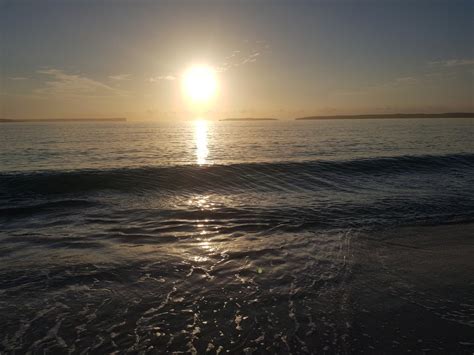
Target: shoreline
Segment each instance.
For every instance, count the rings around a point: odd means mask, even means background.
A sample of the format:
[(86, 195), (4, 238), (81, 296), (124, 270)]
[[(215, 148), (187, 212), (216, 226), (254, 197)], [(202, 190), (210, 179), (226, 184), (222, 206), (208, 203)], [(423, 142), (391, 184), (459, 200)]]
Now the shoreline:
[(353, 349), (357, 352), (386, 351), (390, 349), (398, 352), (431, 350), (437, 352), (448, 352), (465, 353), (474, 350), (474, 343), (470, 341), (473, 323), (472, 318), (472, 308), (467, 301), (474, 298), (474, 288), (469, 279), (474, 272), (474, 263), (471, 258), (474, 251), (474, 223), (455, 224), (430, 226), (410, 226), (361, 235), (353, 241), (354, 262), (353, 269), (353, 279), (350, 285), (352, 311), (355, 317), (353, 325), (354, 339), (365, 339)]
[(421, 113), (412, 113), (404, 114), (400, 113), (394, 114), (372, 114), (350, 115), (331, 115), (311, 116), (295, 118), (294, 120), (329, 120), (352, 119), (422, 119), (445, 118), (474, 118), (474, 113), (468, 112), (454, 112), (450, 113), (431, 114)]

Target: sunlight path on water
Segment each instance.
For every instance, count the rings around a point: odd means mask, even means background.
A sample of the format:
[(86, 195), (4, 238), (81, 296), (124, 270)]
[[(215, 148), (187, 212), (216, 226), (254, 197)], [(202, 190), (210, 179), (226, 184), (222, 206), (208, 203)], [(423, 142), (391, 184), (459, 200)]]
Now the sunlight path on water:
[(208, 137), (208, 125), (207, 121), (201, 119), (197, 119), (195, 123), (195, 133), (196, 155), (196, 160), (197, 164), (202, 165), (207, 164), (207, 158), (209, 153), (207, 135)]

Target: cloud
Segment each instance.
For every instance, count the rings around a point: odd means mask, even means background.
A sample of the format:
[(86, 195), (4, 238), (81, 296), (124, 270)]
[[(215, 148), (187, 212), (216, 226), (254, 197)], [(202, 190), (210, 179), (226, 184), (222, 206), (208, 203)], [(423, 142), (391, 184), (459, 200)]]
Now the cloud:
[(236, 50), (232, 51), (229, 55), (225, 57), (223, 61), (216, 69), (219, 72), (224, 72), (236, 67), (256, 62), (260, 58), (266, 53), (270, 52), (270, 46), (267, 42), (262, 40), (258, 40), (254, 41), (244, 40), (243, 42), (245, 45), (240, 50)]
[(405, 88), (408, 85), (410, 85), (418, 83), (423, 80), (419, 77), (409, 76), (405, 76), (407, 77), (400, 77), (393, 79), (390, 81), (384, 82), (377, 85), (370, 86), (368, 89), (373, 91), (377, 91), (381, 90)]
[(172, 75), (161, 75), (163, 76), (159, 76), (151, 77), (147, 80), (152, 83), (163, 80), (167, 81), (171, 81), (176, 80), (176, 76)]
[(428, 63), (429, 65), (434, 66), (457, 67), (455, 66), (465, 66), (474, 65), (474, 59), (449, 59), (451, 60), (433, 61)]
[(119, 75), (115, 75), (109, 76), (109, 80), (110, 79), (118, 81), (130, 80), (131, 74), (117, 74)]
[(401, 84), (405, 84), (415, 83), (419, 81), (420, 80), (414, 77), (400, 77), (395, 79), (395, 83)]
[(8, 79), (15, 81), (21, 81), (28, 80), (28, 78), (26, 77), (11, 77)]
[(405, 89), (415, 84), (419, 83), (424, 80), (418, 77), (409, 76), (401, 77), (390, 80), (391, 81), (381, 82), (381, 83), (359, 88), (355, 90), (339, 91), (334, 94), (337, 96), (345, 96), (368, 95), (372, 95), (375, 93), (385, 92), (389, 91)]
[(428, 73), (424, 74), (425, 77), (429, 79), (446, 79), (451, 78), (455, 76), (455, 72), (449, 72), (443, 71), (441, 72), (436, 72)]
[[(264, 53), (269, 52), (270, 45), (266, 42), (261, 40), (255, 41), (244, 40), (245, 45), (240, 50), (234, 50), (229, 54), (223, 58), (222, 62), (214, 66), (214, 70), (219, 73), (222, 73), (234, 68), (253, 63), (263, 56)], [(165, 81), (170, 81), (177, 80), (178, 76), (173, 73), (165, 75), (161, 75), (148, 78), (149, 82), (153, 83), (164, 80)]]
[(249, 55), (245, 58), (242, 60), (242, 64), (251, 63), (256, 61), (258, 56), (260, 56), (260, 52), (255, 52)]
[(260, 51), (253, 51), (248, 54), (244, 54), (240, 51), (233, 51), (231, 55), (225, 57), (225, 61), (219, 66), (215, 69), (219, 72), (224, 72), (232, 68), (256, 62), (258, 58), (263, 53)]
[(107, 96), (121, 94), (121, 91), (98, 81), (79, 74), (70, 74), (58, 69), (43, 69), (36, 72), (43, 75), (49, 76), (51, 80), (45, 82), (43, 86), (35, 90), (36, 94), (44, 96), (60, 96), (64, 97), (66, 96), (70, 97), (87, 96)]
[(240, 53), (240, 50), (236, 50), (232, 52), (232, 54), (224, 58), (227, 60), (235, 57)]

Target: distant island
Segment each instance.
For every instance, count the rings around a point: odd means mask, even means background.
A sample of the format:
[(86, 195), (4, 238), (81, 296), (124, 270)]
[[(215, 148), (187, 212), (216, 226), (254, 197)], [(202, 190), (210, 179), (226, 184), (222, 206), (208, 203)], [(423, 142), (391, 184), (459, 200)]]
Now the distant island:
[(400, 113), (394, 114), (373, 114), (351, 115), (343, 115), (321, 116), (312, 116), (297, 118), (294, 120), (320, 120), (343, 119), (398, 119), (421, 118), (474, 118), (474, 113), (466, 112), (454, 112), (452, 113), (431, 114), (421, 113), (412, 113), (404, 114)]
[(218, 121), (275, 121), (279, 119), (274, 118), (224, 118), (226, 119), (221, 119)]
[(0, 118), (0, 123), (6, 123), (29, 122), (124, 122), (128, 119), (124, 118), (64, 118), (30, 119), (6, 119)]

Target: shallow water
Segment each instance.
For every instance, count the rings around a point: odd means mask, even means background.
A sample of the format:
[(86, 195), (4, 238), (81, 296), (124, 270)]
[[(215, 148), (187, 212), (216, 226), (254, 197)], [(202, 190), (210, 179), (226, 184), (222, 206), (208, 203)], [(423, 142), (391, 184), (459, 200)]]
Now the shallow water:
[[(474, 121), (469, 119), (437, 120), (373, 120), (293, 122), (186, 122), (174, 124), (5, 124), (0, 127), (0, 310), (2, 315), (0, 351), (63, 351), (104, 353), (116, 351), (246, 353), (378, 352), (423, 351), (472, 352), (473, 287), (471, 278), (472, 262), (456, 263), (458, 250), (473, 251), (471, 223), (474, 219)], [(422, 266), (434, 256), (457, 272), (445, 272), (441, 264)], [(446, 231), (434, 242), (422, 226)], [(440, 273), (433, 283), (424, 282), (429, 273)], [(407, 261), (420, 260), (416, 267), (403, 268)], [(401, 233), (408, 225), (420, 232)], [(429, 333), (428, 324), (437, 328)]]

